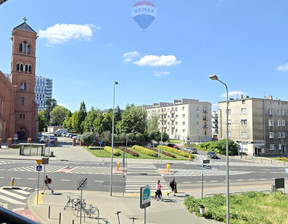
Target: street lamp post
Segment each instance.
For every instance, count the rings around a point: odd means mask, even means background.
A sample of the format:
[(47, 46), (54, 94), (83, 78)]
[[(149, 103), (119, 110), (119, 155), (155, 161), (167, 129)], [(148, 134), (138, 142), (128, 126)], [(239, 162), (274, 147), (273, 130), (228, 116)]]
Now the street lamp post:
[(115, 100), (115, 86), (118, 85), (118, 82), (115, 81), (114, 83), (113, 90), (113, 110), (112, 115), (113, 113), (112, 118), (112, 132), (111, 149), (111, 165), (110, 182), (110, 196), (112, 196), (112, 187), (113, 171), (113, 155), (114, 139), (114, 116)]
[(226, 84), (220, 80), (218, 78), (216, 75), (211, 75), (208, 77), (212, 80), (214, 80), (218, 81), (224, 85), (226, 89), (226, 98), (227, 96), (226, 103), (226, 182), (227, 186), (226, 197), (226, 214), (227, 224), (231, 223), (230, 222), (229, 215), (229, 151), (228, 134), (228, 88)]

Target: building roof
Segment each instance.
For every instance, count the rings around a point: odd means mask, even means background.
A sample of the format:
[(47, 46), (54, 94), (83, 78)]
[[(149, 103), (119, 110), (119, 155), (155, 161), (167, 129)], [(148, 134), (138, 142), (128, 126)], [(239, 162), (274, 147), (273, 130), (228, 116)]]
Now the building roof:
[(25, 20), (23, 23), (14, 28), (15, 29), (22, 30), (23, 31), (32, 32), (36, 33), (26, 22)]

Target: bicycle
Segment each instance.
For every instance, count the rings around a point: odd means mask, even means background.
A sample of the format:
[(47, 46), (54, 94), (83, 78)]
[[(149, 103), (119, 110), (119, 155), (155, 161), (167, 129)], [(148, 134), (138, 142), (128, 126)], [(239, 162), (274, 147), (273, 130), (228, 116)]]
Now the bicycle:
[(94, 216), (97, 210), (98, 216), (98, 220), (99, 218), (99, 209), (95, 206), (91, 205), (93, 204), (88, 204), (89, 208), (86, 209), (85, 206), (83, 209), (84, 213), (90, 218), (91, 218), (93, 214)]
[(66, 203), (64, 207), (64, 209), (65, 211), (67, 207), (71, 207), (72, 209), (76, 209), (75, 208), (77, 204), (78, 202), (79, 204), (80, 196), (78, 195), (68, 195), (67, 198), (68, 196), (68, 201)]
[(80, 213), (81, 209), (82, 209), (83, 211), (86, 206), (85, 198), (84, 200), (83, 198), (81, 202), (81, 199), (80, 199), (76, 201), (74, 209), (74, 214), (77, 218), (79, 213)]

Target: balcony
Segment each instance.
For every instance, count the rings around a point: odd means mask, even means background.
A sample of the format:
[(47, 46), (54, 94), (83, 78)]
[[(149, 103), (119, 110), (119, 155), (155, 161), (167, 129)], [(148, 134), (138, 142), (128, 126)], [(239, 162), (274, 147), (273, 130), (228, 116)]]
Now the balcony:
[(203, 113), (208, 113), (208, 110), (207, 109), (203, 109)]

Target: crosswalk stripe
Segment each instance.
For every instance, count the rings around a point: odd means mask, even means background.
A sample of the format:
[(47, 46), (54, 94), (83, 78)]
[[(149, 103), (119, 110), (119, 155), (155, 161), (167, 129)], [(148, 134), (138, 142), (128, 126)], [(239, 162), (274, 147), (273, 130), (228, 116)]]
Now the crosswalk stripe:
[(4, 190), (2, 191), (1, 192), (1, 193), (11, 196), (18, 199), (23, 200), (27, 198), (27, 197), (22, 196), (11, 192), (8, 190)]
[(26, 195), (29, 195), (31, 193), (23, 190), (17, 190), (17, 194), (18, 193)]
[(4, 201), (19, 205), (24, 205), (25, 203), (15, 200), (5, 196), (1, 195), (0, 196), (0, 200), (4, 200)]

